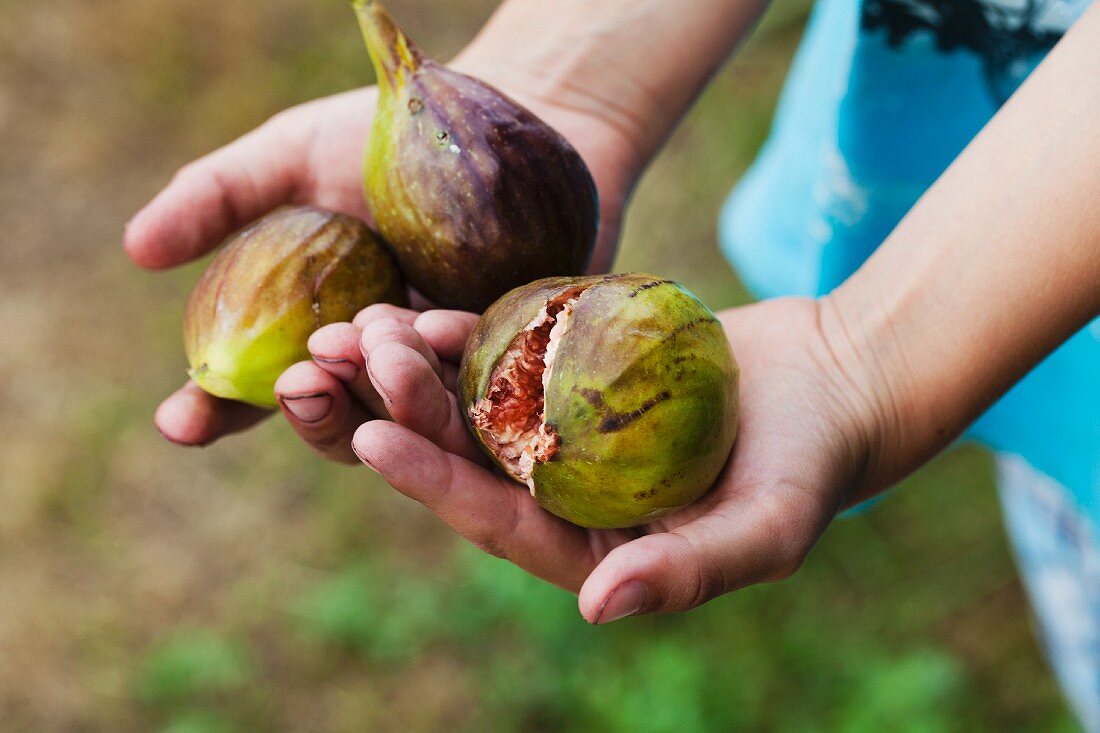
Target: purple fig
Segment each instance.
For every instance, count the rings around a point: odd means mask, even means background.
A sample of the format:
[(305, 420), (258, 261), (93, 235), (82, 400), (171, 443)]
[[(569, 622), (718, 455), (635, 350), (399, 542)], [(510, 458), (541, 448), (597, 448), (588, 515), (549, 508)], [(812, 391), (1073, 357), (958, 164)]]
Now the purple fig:
[(598, 207), (595, 185), (580, 155), (562, 136), (535, 115), (489, 85), (426, 59), (375, 0), (352, 0), (380, 85), (378, 107), (368, 143), (365, 168), (365, 197), (377, 230), (391, 247), (411, 285), (441, 307), (481, 311), (508, 290), (545, 276), (583, 274), (591, 255), (597, 231)]

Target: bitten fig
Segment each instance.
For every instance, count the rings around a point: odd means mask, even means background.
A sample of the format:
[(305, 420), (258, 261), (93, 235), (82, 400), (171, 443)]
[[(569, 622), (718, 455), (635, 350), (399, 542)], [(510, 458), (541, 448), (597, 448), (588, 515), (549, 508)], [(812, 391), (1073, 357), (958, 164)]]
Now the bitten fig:
[(328, 323), (351, 320), (360, 309), (378, 302), (405, 304), (405, 288), (394, 259), (364, 223), (352, 217), (307, 207), (288, 207), (277, 210), (231, 237), (198, 281), (187, 302), (184, 324), (185, 348), (190, 367), (189, 375), (202, 389), (217, 396), (265, 407), (275, 407), (274, 384), (281, 372), (293, 364), (310, 357), (306, 345), (311, 332)]
[(737, 432), (738, 370), (721, 324), (707, 307), (677, 283), (647, 275), (627, 275), (545, 279), (511, 291), (487, 310), (468, 341), (459, 376), (459, 398), (469, 427), (488, 454), (511, 477), (528, 486), (537, 502), (549, 511), (582, 527), (617, 528), (644, 524), (695, 501), (713, 485), (727, 460)]
[(376, 228), (393, 250), (411, 285), (440, 306), (480, 312), (508, 290), (546, 276), (583, 274), (590, 259), (597, 231), (598, 209), (596, 187), (582, 158), (564, 138), (535, 115), (489, 85), (426, 59), (376, 0), (352, 0), (377, 74), (380, 97), (365, 161), (365, 194)]

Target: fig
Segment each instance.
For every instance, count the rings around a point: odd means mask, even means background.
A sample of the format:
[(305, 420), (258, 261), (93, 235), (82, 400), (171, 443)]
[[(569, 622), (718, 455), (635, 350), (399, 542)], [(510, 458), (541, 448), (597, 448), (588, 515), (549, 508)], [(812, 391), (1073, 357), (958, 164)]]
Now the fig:
[(202, 389), (214, 395), (266, 407), (275, 407), (274, 385), (279, 375), (292, 364), (308, 358), (307, 341), (312, 332), (325, 324), (351, 320), (360, 309), (378, 302), (405, 305), (405, 287), (393, 257), (364, 223), (353, 217), (308, 207), (286, 207), (273, 212), (230, 237), (202, 275), (187, 300), (184, 322), (185, 350), (190, 366), (189, 375)]
[(623, 528), (647, 523), (697, 500), (713, 485), (728, 458), (737, 433), (738, 369), (722, 327), (712, 312), (688, 291), (674, 282), (644, 274), (544, 279), (513, 290), (488, 309), (470, 336), (460, 368), (458, 394), (467, 425), (493, 461), (510, 476), (528, 487), (541, 507), (575, 524), (591, 528)]
[(442, 66), (424, 57), (377, 1), (352, 0), (377, 76), (379, 91), (377, 111), (367, 145), (364, 180), (367, 205), (377, 230), (393, 250), (409, 283), (438, 306), (480, 312), (510, 289), (547, 276), (583, 274), (590, 259), (597, 232), (598, 206), (595, 184), (583, 160), (565, 138), (531, 112), (486, 83)]

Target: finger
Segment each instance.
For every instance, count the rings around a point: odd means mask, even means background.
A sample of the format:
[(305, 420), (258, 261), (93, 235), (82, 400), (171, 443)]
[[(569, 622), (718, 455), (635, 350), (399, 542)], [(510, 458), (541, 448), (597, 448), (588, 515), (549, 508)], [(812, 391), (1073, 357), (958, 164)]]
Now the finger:
[(124, 248), (139, 266), (156, 269), (174, 266), (199, 257), (215, 247), (230, 233), (293, 198), (303, 166), (305, 139), (300, 125), (288, 124), (286, 118), (276, 118), (232, 143), (182, 168), (161, 192), (130, 221), (125, 232)]
[(451, 362), (445, 362), (442, 364), (443, 376), (443, 383), (445, 388), (452, 393), (457, 394), (458, 390), (457, 386), (458, 382), (459, 367)]
[(275, 388), (284, 416), (304, 442), (323, 458), (354, 465), (357, 459), (351, 448), (351, 439), (357, 427), (367, 419), (366, 411), (351, 398), (338, 379), (311, 362), (300, 362), (287, 369), (276, 382)]
[(206, 446), (224, 436), (245, 430), (270, 415), (270, 411), (242, 403), (215, 397), (205, 392), (190, 380), (179, 390), (166, 399), (157, 409), (154, 421), (161, 434), (171, 442), (184, 446)]
[(361, 329), (349, 323), (337, 323), (325, 326), (313, 333), (308, 342), (308, 348), (316, 364), (341, 382), (350, 394), (372, 415), (386, 420), (390, 417), (383, 401), (375, 389), (366, 372), (364, 356), (360, 347)]
[(446, 390), (438, 375), (421, 353), (401, 343), (387, 342), (376, 347), (369, 353), (368, 374), (394, 421), (426, 438), (444, 450), (480, 464), (488, 464), (487, 460), (470, 435), (459, 412), (455, 397)]
[(425, 341), (442, 360), (458, 363), (461, 359), (470, 333), (479, 321), (479, 315), (460, 311), (432, 310), (420, 314), (413, 325)]
[(353, 324), (361, 330), (365, 328), (370, 322), (377, 320), (394, 320), (411, 326), (416, 320), (419, 314), (415, 311), (390, 304), (380, 303), (366, 307), (353, 318)]
[(758, 582), (766, 582), (788, 577), (798, 568), (824, 524), (818, 511), (804, 502), (807, 493), (780, 487), (772, 490), (747, 492), (717, 504), (712, 510), (671, 531), (647, 535), (613, 549), (588, 578), (580, 593), (579, 604), (582, 615), (592, 623), (606, 623), (640, 613), (686, 611), (722, 594)]
[(368, 322), (363, 329), (360, 345), (369, 369), (373, 351), (381, 346), (393, 344), (400, 344), (420, 354), (438, 377), (442, 378), (442, 367), (439, 359), (431, 348), (410, 324), (392, 319), (381, 319)]
[(584, 531), (542, 510), (523, 487), (487, 471), (460, 457), (445, 451), (427, 439), (400, 425), (383, 421), (372, 421), (360, 427), (353, 439), (354, 448), (362, 461), (377, 471), (397, 490), (426, 506), (462, 536), (490, 554), (507, 559), (528, 571), (562, 587), (576, 591), (594, 563)]
[[(446, 389), (454, 393), (457, 388), (458, 374), (457, 359), (452, 363), (440, 359), (450, 359), (454, 352), (452, 348), (439, 355), (435, 345), (417, 327), (429, 313), (416, 314), (388, 305), (386, 309), (378, 308), (367, 314), (366, 310), (361, 313), (365, 336), (363, 343), (364, 353), (378, 343), (394, 342), (406, 344), (423, 354), (440, 376)], [(464, 341), (471, 327), (464, 318), (454, 319), (435, 319), (435, 323), (448, 323), (458, 328)], [(439, 334), (439, 329), (428, 328), (437, 343), (446, 345), (447, 336)], [(455, 311), (437, 311), (441, 313), (472, 317), (476, 324), (477, 316)], [(371, 325), (380, 322), (387, 322), (382, 325)], [(394, 320), (401, 326), (394, 326)], [(388, 318), (393, 314), (397, 318)]]

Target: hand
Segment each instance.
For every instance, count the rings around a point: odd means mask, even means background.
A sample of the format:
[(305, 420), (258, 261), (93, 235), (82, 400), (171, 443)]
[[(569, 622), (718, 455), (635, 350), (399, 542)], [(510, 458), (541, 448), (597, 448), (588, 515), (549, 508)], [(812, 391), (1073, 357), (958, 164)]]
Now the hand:
[[(369, 421), (356, 431), (352, 445), (357, 455), (398, 490), (425, 505), (464, 537), (483, 549), (579, 595), (580, 611), (591, 623), (604, 623), (635, 613), (682, 611), (745, 585), (784, 578), (794, 572), (839, 507), (866, 484), (880, 412), (877, 398), (864, 388), (858, 370), (840, 363), (822, 324), (830, 320), (819, 301), (787, 298), (727, 311), (720, 316), (742, 371), (740, 433), (729, 462), (714, 489), (696, 504), (644, 527), (632, 530), (583, 530), (541, 510), (524, 487), (488, 469), (488, 462), (466, 430), (453, 392), (453, 369), (474, 319), (468, 314), (435, 310), (427, 314), (369, 312), (360, 349), (349, 346), (343, 356), (366, 352), (367, 377), (382, 395), (393, 421)], [(337, 326), (314, 337), (334, 347)]]
[[(283, 204), (311, 204), (367, 218), (362, 192), (361, 164), (378, 92), (372, 87), (329, 97), (287, 110), (233, 143), (181, 169), (165, 189), (128, 224), (123, 245), (138, 265), (153, 269), (171, 267), (203, 256), (237, 229)], [(621, 210), (639, 167), (632, 148), (616, 128), (587, 114), (563, 108), (536, 97), (513, 93), (516, 99), (533, 110), (572, 142), (592, 170), (601, 198), (601, 230), (592, 269), (600, 271), (608, 268), (618, 236)], [(182, 445), (206, 445), (222, 436), (248, 428), (271, 413), (264, 410), (212, 397), (190, 382), (160, 405), (154, 421), (167, 439)], [(324, 405), (326, 388), (339, 389), (325, 380), (324, 373), (299, 368), (291, 372), (280, 396), (291, 400), (305, 418), (285, 408), (287, 418), (301, 434), (314, 435), (318, 425), (307, 421)], [(509, 93), (508, 83), (500, 71), (467, 69)], [(350, 455), (346, 446), (327, 453)]]

